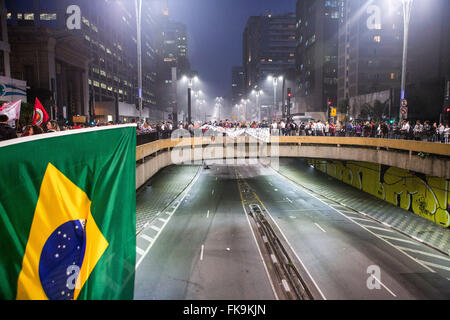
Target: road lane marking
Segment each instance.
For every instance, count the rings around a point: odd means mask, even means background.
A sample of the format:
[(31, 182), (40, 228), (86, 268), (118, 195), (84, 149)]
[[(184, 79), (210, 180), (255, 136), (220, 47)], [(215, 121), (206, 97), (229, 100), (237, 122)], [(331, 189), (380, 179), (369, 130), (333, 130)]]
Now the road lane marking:
[(373, 274), (372, 277), (373, 278), (386, 289), (389, 293), (395, 297), (397, 297), (391, 290), (378, 279)]
[(325, 233), (327, 232), (319, 225), (320, 224), (315, 223), (314, 223), (319, 229)]
[(403, 242), (416, 245), (420, 245), (416, 242), (415, 242), (408, 240), (395, 237), (392, 237), (384, 235), (379, 235), (382, 237), (386, 239), (389, 239), (390, 240)]
[(266, 236), (264, 234), (262, 237), (264, 243), (268, 243), (268, 240)]
[[(267, 276), (272, 289), (272, 291), (274, 295), (276, 300), (280, 300), (277, 294), (273, 283), (268, 270), (267, 266), (265, 262), (260, 248), (254, 232), (246, 209), (245, 206), (242, 196), (241, 192), (240, 194), (241, 200), (245, 215), (250, 229), (257, 248)], [(256, 223), (258, 228), (261, 226), (257, 223)]]
[(292, 199), (291, 201), (287, 196), (286, 199), (286, 200), (290, 202), (291, 203), (293, 203)]
[(372, 229), (384, 231), (391, 232), (391, 233), (395, 231), (389, 229), (378, 227), (372, 226), (361, 224), (359, 224), (367, 228)]
[[(332, 207), (331, 208), (346, 218), (350, 221), (358, 225), (365, 230), (373, 235), (377, 238), (386, 243), (397, 250), (411, 259), (432, 273), (437, 273), (425, 264), (406, 253), (406, 252), (399, 249), (394, 245), (377, 234), (373, 232), (368, 229), (369, 227), (361, 224), (353, 220), (349, 217), (342, 213), (338, 210)], [(278, 172), (270, 166), (270, 167), (274, 172), (297, 188), (314, 198), (318, 200), (327, 205), (324, 201), (320, 199), (316, 196), (309, 192), (307, 190)], [(385, 231), (394, 232), (391, 230), (377, 228)], [(361, 212), (362, 215), (367, 216), (367, 214)], [(276, 221), (272, 219), (277, 226)]]
[(138, 247), (136, 247), (136, 251), (139, 255), (143, 256), (145, 253), (146, 252), (142, 249)]
[(290, 243), (280, 227), (263, 203), (256, 194), (256, 197), (259, 201), (278, 229), (280, 233), (291, 250), (304, 269), (308, 276), (311, 280), (319, 293), (323, 299), (323, 300), (327, 300), (327, 299), (319, 287), (309, 271), (306, 267), (306, 266), (300, 258)]
[(157, 227), (153, 225), (151, 225), (150, 228), (158, 232), (161, 231), (161, 228)]
[(158, 220), (164, 223), (168, 222), (167, 221), (167, 219), (158, 218)]
[[(167, 219), (167, 222), (162, 226), (160, 230), (164, 229), (164, 228), (168, 223), (171, 218), (176, 211), (183, 202), (184, 200), (188, 195), (188, 193), (196, 183), (200, 177), (200, 171), (199, 171), (194, 179), (185, 191), (185, 193), (179, 201), (176, 207), (173, 212), (174, 213), (167, 212), (165, 213), (169, 215), (169, 219)], [(135, 268), (136, 271), (140, 265), (147, 255), (162, 232), (158, 232), (153, 240), (147, 248), (144, 253), (141, 257), (137, 262)]]
[(214, 189), (212, 189), (212, 195), (214, 195)]
[(407, 248), (408, 247), (397, 246), (399, 249), (408, 251), (421, 254), (424, 255), (444, 260), (448, 262), (450, 262), (450, 259), (449, 259), (446, 257), (430, 253), (419, 250)]
[(200, 261), (204, 260), (203, 259), (204, 249), (204, 245), (201, 246)]
[(372, 222), (375, 223), (375, 222), (364, 218), (352, 217), (351, 218), (351, 219), (356, 220), (368, 222)]
[(143, 235), (140, 235), (140, 237), (149, 242), (153, 242), (154, 240), (154, 239), (145, 234), (141, 234)]
[(448, 267), (437, 264), (432, 263), (427, 261), (422, 261), (424, 260), (416, 259), (422, 263), (432, 267), (448, 271), (450, 271), (450, 268)]
[(209, 218), (210, 209), (209, 211), (208, 209), (207, 213), (206, 218)]

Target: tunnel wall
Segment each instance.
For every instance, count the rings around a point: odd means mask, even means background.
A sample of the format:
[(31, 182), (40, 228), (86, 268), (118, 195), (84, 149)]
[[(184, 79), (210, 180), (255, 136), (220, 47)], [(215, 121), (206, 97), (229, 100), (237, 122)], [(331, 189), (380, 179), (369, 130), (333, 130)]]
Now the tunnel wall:
[(319, 160), (311, 159), (307, 162), (318, 170), (343, 182), (397, 206), (414, 213), (435, 223), (448, 228), (450, 227), (450, 205), (449, 201), (450, 191), (450, 180), (413, 172), (403, 169), (379, 164), (363, 162), (332, 160)]

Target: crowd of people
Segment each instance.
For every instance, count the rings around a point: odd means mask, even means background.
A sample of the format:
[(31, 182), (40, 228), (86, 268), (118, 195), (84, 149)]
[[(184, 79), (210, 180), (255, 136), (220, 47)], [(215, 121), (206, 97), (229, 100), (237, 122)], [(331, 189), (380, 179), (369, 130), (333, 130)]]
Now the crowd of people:
[[(351, 137), (383, 138), (413, 140), (432, 142), (449, 143), (450, 131), (450, 126), (447, 124), (416, 121), (415, 125), (405, 120), (401, 122), (371, 121), (356, 121), (352, 120), (347, 122), (324, 122), (320, 120), (305, 122), (297, 122), (293, 120), (261, 121), (242, 122), (238, 121), (221, 120), (212, 122), (179, 122), (175, 129), (186, 129), (193, 135), (194, 130), (204, 127), (206, 125), (225, 128), (269, 128), (272, 135), (289, 136), (328, 136)], [(170, 136), (170, 134), (175, 128), (172, 122), (161, 122), (152, 125), (146, 122), (142, 125), (138, 123), (137, 134), (144, 134), (152, 132), (158, 133), (159, 138), (165, 138)]]
[[(305, 122), (291, 120), (257, 121), (238, 121), (223, 120), (211, 122), (179, 122), (175, 124), (170, 121), (164, 121), (153, 123), (147, 122), (137, 122), (137, 135), (146, 135), (151, 134), (155, 135), (155, 139), (167, 139), (175, 129), (187, 129), (193, 136), (195, 130), (201, 130), (204, 134), (209, 126), (234, 129), (252, 128), (265, 128), (270, 129), (272, 135), (287, 136), (327, 136), (402, 139), (444, 143), (450, 143), (450, 128), (448, 124), (416, 121), (414, 125), (405, 120), (401, 122), (371, 121), (357, 121), (353, 120), (346, 122), (324, 122), (320, 120)], [(28, 125), (18, 131), (8, 125), (8, 117), (0, 114), (0, 141), (9, 139), (46, 133), (85, 128), (84, 124), (73, 125), (65, 124), (61, 128), (55, 120), (49, 121), (42, 127), (35, 125)], [(114, 125), (112, 122), (104, 123), (97, 122), (94, 126)]]

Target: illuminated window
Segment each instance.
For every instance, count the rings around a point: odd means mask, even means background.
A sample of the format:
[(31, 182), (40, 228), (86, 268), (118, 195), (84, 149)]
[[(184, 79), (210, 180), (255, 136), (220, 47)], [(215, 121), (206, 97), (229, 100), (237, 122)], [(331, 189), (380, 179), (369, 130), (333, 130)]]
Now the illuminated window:
[(391, 73), (390, 78), (390, 79), (394, 80), (395, 78), (395, 73)]
[(40, 16), (40, 20), (43, 21), (49, 21), (56, 20), (57, 16), (56, 13), (41, 13)]
[(374, 42), (380, 43), (381, 41), (381, 36), (377, 35), (378, 36), (374, 36)]
[(30, 20), (28, 21), (34, 20), (34, 13), (25, 13), (24, 16), (24, 20)]

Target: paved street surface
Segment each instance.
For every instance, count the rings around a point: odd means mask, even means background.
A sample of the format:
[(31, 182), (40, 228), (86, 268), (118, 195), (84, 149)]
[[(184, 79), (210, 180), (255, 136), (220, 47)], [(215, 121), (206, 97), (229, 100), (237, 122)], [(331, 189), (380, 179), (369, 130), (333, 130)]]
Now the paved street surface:
[(232, 300), (259, 299), (277, 299), (274, 288), (278, 285), (277, 280), (269, 277), (271, 266), (263, 262), (264, 248), (258, 245), (241, 201), (236, 174), (246, 181), (267, 211), (273, 226), (280, 231), (282, 244), (290, 248), (295, 255), (291, 258), (300, 264), (309, 276), (308, 283), (313, 283), (323, 299), (450, 299), (450, 261), (448, 257), (361, 214), (292, 182), (271, 169), (261, 165), (237, 166), (213, 165), (210, 170), (201, 169), (192, 182), (165, 211), (158, 214), (143, 230), (137, 238), (137, 266), (135, 290), (135, 299), (228, 299)]
[[(156, 239), (153, 245), (137, 268), (136, 279), (135, 299), (202, 299), (229, 300), (262, 299), (267, 300), (276, 299), (248, 221), (243, 209), (236, 181), (234, 180), (235, 170), (230, 167), (212, 167), (212, 170), (203, 170), (198, 179), (177, 209), (173, 213), (161, 215), (161, 223), (147, 228), (138, 239), (138, 248), (151, 243), (143, 240), (142, 235), (149, 239)], [(138, 259), (142, 256), (138, 249)]]

